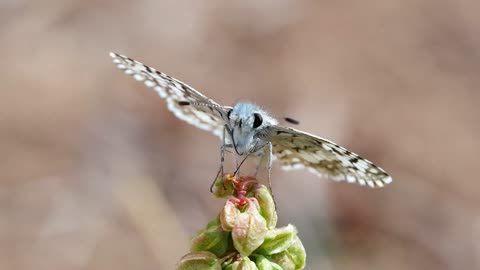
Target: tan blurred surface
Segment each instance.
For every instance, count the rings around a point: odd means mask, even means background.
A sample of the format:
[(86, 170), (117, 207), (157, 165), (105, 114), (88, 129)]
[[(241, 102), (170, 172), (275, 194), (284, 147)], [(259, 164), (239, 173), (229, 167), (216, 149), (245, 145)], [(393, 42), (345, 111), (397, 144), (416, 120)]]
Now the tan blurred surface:
[(108, 56), (109, 50), (126, 54), (186, 82), (221, 103), (229, 105), (240, 99), (253, 100), (281, 116), (286, 115), (301, 120), (300, 129), (328, 138), (377, 163), (393, 175), (394, 183), (383, 190), (373, 190), (317, 179), (309, 173), (272, 171), (281, 224), (295, 223), (307, 249), (309, 269), (480, 269), (480, 182), (477, 177), (480, 146), (480, 75), (480, 30), (479, 3), (472, 1), (292, 1), (193, 1), (23, 1), (5, 0), (0, 2), (0, 48), (2, 53), (0, 69), (0, 269), (172, 269), (176, 261), (188, 251), (188, 239), (214, 216), (223, 202), (210, 196), (208, 187), (219, 166), (218, 139), (178, 120), (169, 113), (158, 96), (115, 69)]

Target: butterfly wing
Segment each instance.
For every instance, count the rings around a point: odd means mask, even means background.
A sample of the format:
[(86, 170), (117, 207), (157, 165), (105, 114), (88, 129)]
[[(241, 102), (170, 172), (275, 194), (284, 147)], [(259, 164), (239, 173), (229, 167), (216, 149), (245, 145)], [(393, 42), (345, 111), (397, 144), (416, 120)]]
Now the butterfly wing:
[[(179, 118), (197, 127), (211, 132), (215, 135), (221, 138), (223, 133), (223, 129), (229, 108), (220, 105), (193, 88), (182, 82), (137, 61), (122, 55), (114, 53), (110, 53), (113, 62), (119, 69), (124, 71), (125, 74), (130, 75), (137, 81), (143, 81), (146, 86), (156, 91), (167, 103), (167, 108)], [(180, 105), (179, 102), (187, 102), (193, 104), (204, 104), (204, 106), (198, 106), (190, 105), (188, 106)]]
[(273, 153), (279, 161), (284, 169), (294, 169), (307, 168), (312, 172), (321, 176), (327, 176), (337, 181), (346, 181), (350, 183), (355, 183), (372, 187), (381, 187), (392, 182), (392, 178), (382, 169), (371, 162), (330, 141), (292, 128), (280, 126), (270, 126), (265, 133), (267, 137), (266, 139), (272, 143)]

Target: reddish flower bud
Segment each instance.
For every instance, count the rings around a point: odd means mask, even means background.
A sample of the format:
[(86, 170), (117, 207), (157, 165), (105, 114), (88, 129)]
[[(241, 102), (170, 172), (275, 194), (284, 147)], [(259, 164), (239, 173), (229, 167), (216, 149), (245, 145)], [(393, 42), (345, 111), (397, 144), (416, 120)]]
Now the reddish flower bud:
[(220, 213), (220, 219), (221, 225), (224, 231), (232, 231), (233, 228), (240, 212), (235, 203), (230, 200), (228, 200)]
[(237, 251), (243, 256), (248, 256), (263, 243), (264, 239), (267, 229), (266, 220), (260, 215), (259, 210), (258, 202), (253, 198), (249, 198), (247, 208), (245, 212), (239, 214), (234, 227), (232, 231), (232, 237), (234, 246)]

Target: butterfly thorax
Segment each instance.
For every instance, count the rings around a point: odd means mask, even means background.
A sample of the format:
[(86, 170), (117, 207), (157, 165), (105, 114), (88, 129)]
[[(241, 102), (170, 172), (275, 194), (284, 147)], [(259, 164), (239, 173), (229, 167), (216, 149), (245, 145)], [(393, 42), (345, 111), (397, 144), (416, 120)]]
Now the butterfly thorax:
[(278, 124), (278, 121), (257, 105), (249, 102), (238, 102), (228, 113), (229, 126), (235, 150), (236, 150), (237, 154), (242, 155), (255, 152), (264, 146), (266, 142), (264, 141), (258, 136), (262, 131), (266, 127)]

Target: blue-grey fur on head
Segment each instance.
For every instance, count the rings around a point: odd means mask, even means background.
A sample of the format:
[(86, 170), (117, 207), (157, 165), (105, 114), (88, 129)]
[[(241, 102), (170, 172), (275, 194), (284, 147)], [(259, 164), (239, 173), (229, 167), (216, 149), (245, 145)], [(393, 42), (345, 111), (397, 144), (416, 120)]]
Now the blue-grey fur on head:
[(243, 116), (252, 115), (253, 113), (261, 111), (260, 107), (257, 105), (253, 103), (247, 102), (237, 102), (233, 108), (233, 111), (235, 114)]
[[(246, 102), (239, 102), (234, 105), (232, 110), (229, 114), (229, 124), (231, 131), (231, 136), (233, 136), (234, 146), (238, 154), (245, 154), (251, 152), (257, 147), (263, 146), (264, 142), (258, 137), (259, 133), (264, 127), (277, 124), (278, 122), (260, 107), (254, 103)], [(255, 114), (259, 114), (261, 118), (261, 126), (253, 127), (255, 120)]]

